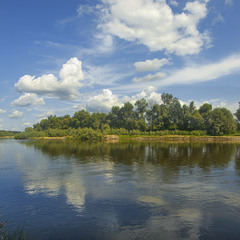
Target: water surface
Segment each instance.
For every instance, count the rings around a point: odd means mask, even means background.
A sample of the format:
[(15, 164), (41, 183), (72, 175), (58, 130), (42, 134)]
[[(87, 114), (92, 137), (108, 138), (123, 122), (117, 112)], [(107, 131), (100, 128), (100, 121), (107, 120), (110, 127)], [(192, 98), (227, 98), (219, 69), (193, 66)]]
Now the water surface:
[(1, 139), (0, 144), (0, 204), (1, 218), (8, 222), (8, 227), (14, 229), (23, 224), (25, 229), (35, 240), (89, 239), (239, 239), (240, 233), (240, 144), (188, 143), (126, 142), (114, 143), (87, 143), (48, 141), (19, 141)]

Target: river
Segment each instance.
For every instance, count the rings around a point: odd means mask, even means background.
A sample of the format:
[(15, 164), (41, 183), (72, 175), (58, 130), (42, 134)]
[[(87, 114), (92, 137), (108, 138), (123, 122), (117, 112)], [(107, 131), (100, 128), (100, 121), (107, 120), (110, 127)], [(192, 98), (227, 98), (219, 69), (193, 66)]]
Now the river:
[(240, 144), (228, 143), (170, 143), (125, 141), (117, 143), (88, 142), (36, 141), (18, 141), (11, 139), (0, 139), (0, 221), (6, 221), (8, 229), (14, 229), (23, 226), (25, 231), (36, 240), (101, 239), (105, 240), (132, 239), (219, 239), (239, 239), (240, 233)]

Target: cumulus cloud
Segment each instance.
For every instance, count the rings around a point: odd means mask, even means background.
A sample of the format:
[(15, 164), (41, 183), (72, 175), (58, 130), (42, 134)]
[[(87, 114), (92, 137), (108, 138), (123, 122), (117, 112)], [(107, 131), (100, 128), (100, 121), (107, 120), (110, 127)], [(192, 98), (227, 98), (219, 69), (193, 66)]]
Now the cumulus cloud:
[(156, 58), (152, 60), (141, 61), (134, 63), (134, 64), (136, 71), (140, 72), (149, 71), (156, 71), (163, 66), (169, 63), (169, 60), (165, 58), (161, 59), (156, 59)]
[(86, 106), (86, 110), (90, 112), (109, 112), (113, 106), (117, 106), (122, 107), (124, 103), (128, 102), (128, 101), (132, 103), (133, 104), (138, 100), (144, 98), (149, 102), (158, 103), (162, 103), (161, 98), (161, 94), (157, 93), (155, 88), (151, 86), (150, 86), (139, 93), (130, 97), (128, 96), (123, 96), (121, 97), (112, 93), (112, 91), (108, 89), (103, 89), (103, 92), (100, 94), (92, 97), (87, 101)]
[[(198, 54), (203, 47), (206, 46), (210, 38), (207, 32), (199, 32), (198, 27), (200, 21), (206, 17), (208, 12), (207, 5), (208, 0), (187, 2), (181, 13), (174, 14), (170, 6), (163, 0), (158, 1), (148, 0), (130, 0), (127, 5), (125, 0), (103, 0), (102, 21), (98, 27), (103, 29), (106, 34), (111, 34), (125, 40), (139, 43), (145, 45), (152, 51), (165, 51), (168, 53), (172, 53), (183, 56), (189, 54)], [(171, 2), (174, 4), (176, 5), (176, 0)]]
[(92, 97), (87, 101), (86, 108), (89, 112), (108, 112), (111, 110), (112, 106), (118, 106), (122, 104), (116, 95), (113, 95), (111, 91), (108, 89), (103, 89), (103, 93)]
[(0, 113), (6, 113), (6, 110), (0, 109)]
[(32, 93), (25, 93), (25, 94), (21, 96), (17, 99), (12, 102), (11, 104), (15, 106), (22, 106), (26, 107), (24, 106), (37, 105), (42, 105), (46, 103), (44, 102), (43, 98), (38, 98), (36, 94)]
[(166, 86), (176, 84), (189, 84), (214, 80), (240, 71), (240, 54), (236, 54), (238, 55), (232, 55), (219, 61), (215, 63), (209, 63), (204, 65), (192, 66), (188, 66), (182, 69), (175, 71), (173, 74), (166, 78), (160, 81), (158, 81), (157, 86)]
[(149, 74), (146, 76), (138, 78), (136, 77), (132, 79), (132, 82), (138, 83), (141, 82), (146, 82), (155, 81), (165, 77), (166, 75), (167, 74), (163, 72), (159, 72), (155, 74)]
[(37, 78), (34, 76), (26, 75), (20, 78), (18, 82), (15, 85), (15, 87), (18, 92), (29, 93), (34, 93), (42, 95), (51, 96), (57, 97), (61, 99), (72, 99), (80, 95), (79, 94), (78, 89), (84, 85), (80, 82), (84, 79), (82, 68), (82, 62), (76, 58), (72, 58), (65, 64), (63, 64), (62, 68), (59, 74), (60, 78), (59, 80), (52, 74), (43, 75)]
[(13, 113), (8, 116), (11, 118), (20, 118), (23, 114), (24, 113), (16, 110), (12, 112)]
[(41, 120), (46, 118), (52, 115), (54, 115), (54, 113), (50, 111), (46, 112), (45, 112), (37, 115), (37, 117)]
[[(127, 100), (129, 101), (133, 104), (138, 100), (145, 98), (147, 101), (148, 102), (161, 104), (162, 102), (161, 98), (161, 94), (160, 94), (156, 92), (156, 88), (152, 86), (149, 86), (143, 90), (139, 93), (135, 95), (134, 95)], [(125, 98), (124, 98), (125, 102), (124, 100), (125, 103), (127, 99)]]

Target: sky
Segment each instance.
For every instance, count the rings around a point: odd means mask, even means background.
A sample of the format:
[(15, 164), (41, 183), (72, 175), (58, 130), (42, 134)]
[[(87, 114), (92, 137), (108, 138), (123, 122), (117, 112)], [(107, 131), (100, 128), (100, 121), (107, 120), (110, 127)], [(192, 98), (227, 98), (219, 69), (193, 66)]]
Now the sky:
[(183, 103), (189, 104), (193, 100), (197, 108), (207, 102), (216, 107), (226, 107), (234, 113), (239, 108), (240, 94), (240, 26), (240, 0), (103, 0), (43, 0), (39, 1), (27, 0), (9, 0), (0, 2), (0, 129), (9, 130), (22, 130), (40, 121), (50, 115), (63, 116), (67, 114), (71, 116), (77, 111), (84, 109), (90, 112), (109, 112), (112, 106), (121, 106), (128, 101), (132, 103), (143, 97), (157, 103), (161, 103), (161, 93), (169, 93), (176, 97)]

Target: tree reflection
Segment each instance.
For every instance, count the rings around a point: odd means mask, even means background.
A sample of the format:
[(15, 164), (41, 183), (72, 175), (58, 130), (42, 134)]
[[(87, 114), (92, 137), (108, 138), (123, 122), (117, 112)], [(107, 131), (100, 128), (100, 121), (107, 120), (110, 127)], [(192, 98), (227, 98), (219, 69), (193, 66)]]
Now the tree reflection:
[(29, 147), (34, 147), (34, 149), (39, 150), (43, 153), (49, 155), (53, 159), (59, 156), (65, 156), (66, 158), (76, 162), (80, 161), (81, 163), (88, 162), (97, 162), (107, 160), (117, 164), (133, 165), (137, 162), (139, 164), (156, 164), (172, 170), (180, 170), (178, 169), (185, 166), (192, 168), (197, 166), (204, 170), (208, 170), (213, 167), (216, 168), (221, 168), (226, 166), (232, 159), (236, 152), (238, 152), (236, 159), (237, 162), (240, 155), (239, 144), (225, 143), (170, 143), (148, 142), (125, 141), (117, 143), (96, 142), (52, 141), (43, 140), (41, 141), (33, 141), (21, 142)]
[(240, 148), (239, 144), (236, 148), (235, 163), (236, 170), (238, 170), (240, 175)]

